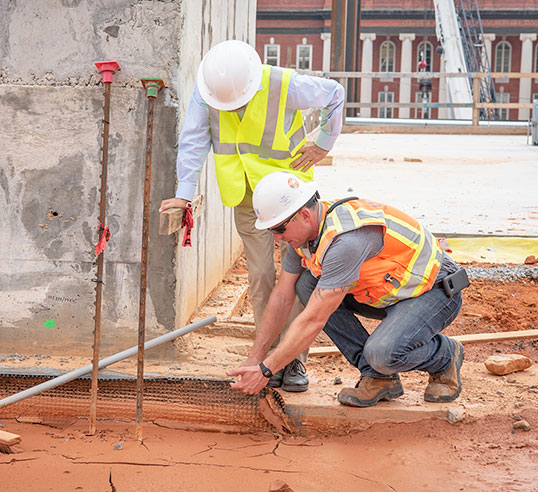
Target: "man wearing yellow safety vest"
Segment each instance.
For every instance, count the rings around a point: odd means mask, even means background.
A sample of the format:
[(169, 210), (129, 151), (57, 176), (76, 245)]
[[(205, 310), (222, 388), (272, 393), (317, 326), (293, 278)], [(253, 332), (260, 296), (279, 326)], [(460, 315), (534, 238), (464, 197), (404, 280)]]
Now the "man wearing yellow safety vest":
[[(311, 344), (318, 333), (323, 329), (350, 363), (359, 369), (361, 376), (356, 388), (343, 388), (337, 399), (344, 405), (363, 407), (375, 405), (379, 400), (391, 400), (404, 394), (398, 373), (416, 370), (428, 372), (430, 376), (423, 398), (431, 402), (448, 402), (457, 398), (461, 390), (460, 370), (464, 356), (462, 343), (439, 333), (456, 318), (462, 303), (461, 290), (468, 285), (467, 276), (441, 248), (437, 239), (413, 218), (392, 206), (353, 197), (333, 202), (320, 201), (315, 182), (303, 183), (290, 173), (276, 172), (263, 178), (254, 190), (253, 204), (257, 217), (256, 228), (271, 230), (276, 240), (282, 240), (291, 245), (283, 262), (281, 275), (268, 303), (251, 352), (243, 366), (226, 373), (237, 378), (231, 387), (247, 393), (258, 393), (266, 384), (271, 375)], [(296, 293), (306, 307), (295, 319), (276, 349), (267, 356), (269, 346), (282, 328)], [(382, 320), (370, 336), (356, 315)]]
[[(193, 197), (201, 169), (209, 151), (213, 147), (217, 180), (223, 204), (233, 208), (236, 227), (243, 241), (247, 261), (250, 293), (256, 326), (260, 324), (263, 312), (275, 283), (274, 242), (271, 233), (254, 227), (256, 216), (252, 208), (252, 191), (261, 178), (274, 171), (286, 170), (306, 182), (313, 179), (313, 165), (327, 155), (341, 131), (343, 106), (345, 93), (343, 87), (335, 81), (299, 74), (291, 70), (263, 65), (256, 51), (249, 45), (241, 41), (231, 40), (219, 44), (209, 50), (200, 64), (196, 83), (179, 140), (177, 161), (178, 183), (176, 197), (162, 201), (160, 212), (170, 208), (184, 208)], [(304, 366), (308, 350), (306, 346), (304, 351), (271, 377), (269, 385), (297, 392), (308, 390), (308, 379)], [(321, 108), (320, 132), (315, 142), (307, 142), (301, 111), (309, 108)], [(297, 301), (290, 315), (290, 321), (302, 310), (301, 304)]]

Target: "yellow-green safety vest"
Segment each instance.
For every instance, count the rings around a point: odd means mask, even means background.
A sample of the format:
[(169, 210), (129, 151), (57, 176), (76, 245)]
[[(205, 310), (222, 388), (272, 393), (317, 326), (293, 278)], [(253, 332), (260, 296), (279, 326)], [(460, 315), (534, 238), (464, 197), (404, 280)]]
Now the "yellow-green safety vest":
[(247, 183), (253, 191), (260, 179), (272, 172), (283, 170), (294, 174), (304, 181), (313, 180), (313, 167), (306, 172), (296, 171), (290, 168), (290, 163), (297, 158), (297, 151), (306, 143), (306, 132), (301, 111), (296, 110), (289, 130), (284, 128), (284, 122), (290, 77), (293, 70), (263, 65), (261, 88), (248, 103), (241, 120), (236, 112), (222, 111), (209, 107), (211, 135), (215, 159), (216, 175), (222, 200), (225, 205), (231, 207), (238, 205), (244, 199)]

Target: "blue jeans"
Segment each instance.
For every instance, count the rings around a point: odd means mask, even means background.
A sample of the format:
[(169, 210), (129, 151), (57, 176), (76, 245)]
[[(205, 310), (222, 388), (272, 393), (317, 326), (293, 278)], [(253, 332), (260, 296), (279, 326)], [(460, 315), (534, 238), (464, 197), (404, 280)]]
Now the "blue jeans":
[[(324, 328), (325, 332), (351, 364), (359, 369), (362, 376), (369, 376), (375, 378), (395, 378), (399, 372), (418, 370), (438, 375), (446, 371), (451, 364), (456, 346), (454, 341), (439, 333), (455, 319), (461, 307), (462, 301), (461, 292), (449, 298), (443, 289), (435, 287), (417, 297), (404, 300), (383, 309), (376, 308), (358, 303), (352, 295), (348, 294), (340, 305), (329, 318)], [(302, 303), (306, 305), (318, 281), (308, 270), (300, 275), (296, 285), (296, 291)], [(370, 336), (354, 313), (370, 318), (383, 319)]]

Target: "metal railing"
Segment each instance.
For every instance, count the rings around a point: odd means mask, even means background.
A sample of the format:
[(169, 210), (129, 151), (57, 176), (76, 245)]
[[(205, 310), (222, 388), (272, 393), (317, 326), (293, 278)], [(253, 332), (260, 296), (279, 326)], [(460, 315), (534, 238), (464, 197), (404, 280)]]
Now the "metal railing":
[(352, 78), (363, 79), (378, 79), (382, 82), (391, 82), (395, 79), (409, 78), (414, 79), (427, 79), (468, 78), (472, 84), (473, 90), (473, 103), (433, 102), (404, 102), (349, 102), (346, 94), (345, 108), (409, 108), (426, 109), (449, 108), (472, 108), (472, 126), (479, 126), (480, 110), (517, 109), (532, 109), (532, 102), (524, 103), (508, 103), (480, 102), (481, 93), (480, 88), (481, 79), (493, 78), (499, 82), (507, 82), (511, 79), (538, 78), (538, 73), (520, 73), (516, 72), (502, 73), (452, 73), (430, 72), (373, 72), (369, 73), (355, 72), (319, 72), (314, 74), (338, 80), (343, 86), (347, 88), (347, 81)]

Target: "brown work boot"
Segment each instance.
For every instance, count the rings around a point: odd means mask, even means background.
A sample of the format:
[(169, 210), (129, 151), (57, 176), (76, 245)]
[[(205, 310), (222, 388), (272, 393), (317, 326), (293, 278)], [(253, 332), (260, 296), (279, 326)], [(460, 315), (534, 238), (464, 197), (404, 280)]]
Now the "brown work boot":
[(341, 404), (358, 407), (367, 407), (375, 405), (379, 400), (391, 400), (403, 395), (404, 392), (399, 377), (387, 379), (388, 378), (375, 378), (363, 375), (360, 379), (355, 388), (346, 388), (342, 389), (338, 396), (338, 400)]
[(436, 376), (430, 374), (429, 383), (424, 394), (424, 400), (430, 402), (450, 402), (454, 400), (459, 396), (462, 387), (460, 375), (460, 369), (462, 365), (464, 357), (464, 349), (462, 344), (458, 340), (453, 340), (456, 344), (453, 360), (448, 370), (441, 374)]

